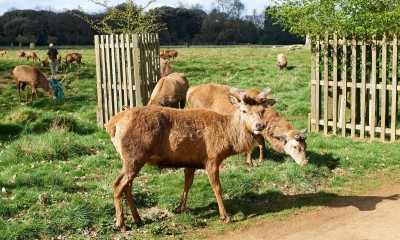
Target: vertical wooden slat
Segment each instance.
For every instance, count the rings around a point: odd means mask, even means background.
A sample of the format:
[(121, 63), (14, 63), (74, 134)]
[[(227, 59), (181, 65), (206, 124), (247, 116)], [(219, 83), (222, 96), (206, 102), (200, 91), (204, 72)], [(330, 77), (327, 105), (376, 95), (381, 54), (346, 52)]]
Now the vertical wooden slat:
[(127, 61), (126, 56), (126, 51), (127, 53), (126, 46), (125, 37), (122, 33), (120, 36), (121, 46), (120, 44), (121, 50), (121, 56), (122, 68), (122, 72), (123, 90), (123, 106), (129, 106), (129, 102), (128, 99), (129, 93), (127, 79), (127, 74), (128, 76), (126, 64)]
[(338, 55), (337, 57), (338, 51), (338, 36), (337, 32), (334, 32), (333, 51), (333, 100), (333, 119), (332, 117), (333, 123), (333, 128), (332, 130), (335, 135), (337, 131), (338, 111), (337, 113), (338, 103), (338, 68)]
[[(132, 67), (131, 48), (133, 47), (134, 49), (135, 45), (132, 46), (128, 33), (127, 35), (126, 33), (125, 38), (126, 49), (127, 65), (126, 67), (127, 71), (128, 91), (129, 101), (129, 105), (130, 107), (134, 107), (137, 105), (135, 104), (134, 103), (133, 85), (132, 72)], [(135, 86), (136, 88), (139, 86)], [(133, 70), (136, 71), (136, 69)]]
[(108, 114), (108, 98), (107, 93), (106, 68), (106, 64), (105, 53), (106, 49), (104, 39), (104, 35), (101, 35), (100, 37), (102, 49), (101, 47), (101, 56), (102, 62), (101, 66), (102, 74), (102, 82), (103, 98), (104, 96), (103, 100), (104, 106), (103, 104), (104, 118), (104, 124), (106, 124), (107, 123), (109, 119)]
[(102, 88), (101, 67), (101, 63), (100, 54), (101, 48), (98, 35), (94, 35), (95, 47), (95, 51), (96, 69), (97, 89), (97, 93), (98, 99), (97, 104), (98, 102), (97, 109), (97, 124), (100, 128), (104, 127), (104, 123), (103, 102)]
[(113, 106), (112, 99), (113, 101), (112, 94), (112, 87), (111, 70), (110, 51), (110, 37), (111, 36), (107, 35), (105, 37), (105, 41), (106, 59), (106, 66), (107, 76), (106, 83), (107, 81), (106, 87), (107, 85), (108, 99), (108, 107), (107, 111), (109, 118), (110, 119), (113, 115)]
[(133, 36), (133, 53), (134, 71), (134, 75), (136, 90), (136, 106), (141, 106), (143, 105), (141, 99), (142, 99), (141, 94), (141, 86), (140, 86), (142, 81), (141, 80), (139, 72), (139, 50), (138, 35), (136, 34), (134, 35)]
[(385, 141), (386, 127), (386, 116), (387, 106), (386, 108), (387, 102), (387, 55), (387, 51), (386, 34), (383, 35), (382, 46), (382, 81), (381, 86), (382, 84), (381, 95), (381, 120), (380, 118), (381, 124), (381, 131), (380, 133), (381, 141)]
[(342, 137), (346, 137), (346, 119), (347, 91), (347, 42), (345, 38), (343, 38), (343, 48), (342, 71), (342, 90), (340, 118), (341, 125), (342, 131)]
[(316, 131), (316, 124), (319, 124), (316, 122), (315, 121), (313, 126), (312, 121), (316, 119), (316, 48), (317, 44), (313, 44), (312, 42), (311, 51), (311, 98), (311, 108), (310, 113), (309, 130), (312, 131)]
[(391, 89), (392, 94), (391, 113), (391, 128), (390, 132), (391, 136), (390, 141), (393, 142), (396, 140), (396, 126), (397, 108), (398, 100), (397, 96), (398, 90), (397, 92), (398, 70), (398, 41), (397, 34), (393, 34), (393, 50), (392, 77), (392, 85)]
[(122, 99), (123, 93), (123, 86), (121, 72), (121, 54), (120, 37), (119, 35), (115, 35), (115, 49), (116, 53), (117, 71), (117, 77), (118, 95), (118, 110), (116, 111), (122, 111), (123, 109), (123, 97)]
[(355, 137), (356, 123), (356, 110), (357, 104), (356, 100), (357, 100), (356, 92), (357, 88), (356, 89), (357, 79), (357, 53), (356, 49), (357, 45), (356, 38), (357, 37), (353, 36), (352, 42), (352, 46), (351, 67), (352, 71), (351, 76), (352, 80), (351, 91), (351, 137), (353, 138)]
[(329, 98), (328, 94), (329, 88), (328, 84), (329, 78), (329, 60), (328, 56), (329, 52), (329, 34), (327, 33), (325, 34), (324, 45), (324, 96), (323, 100), (324, 104), (324, 117), (323, 115), (324, 121), (324, 134), (327, 135), (328, 133), (328, 121), (329, 103)]
[(117, 84), (116, 65), (115, 52), (115, 48), (114, 35), (111, 35), (110, 38), (111, 57), (111, 67), (112, 75), (111, 73), (112, 79), (113, 98), (113, 114), (111, 115), (115, 115), (118, 111)]
[(371, 138), (375, 138), (376, 117), (376, 102), (377, 96), (376, 92), (377, 76), (377, 49), (376, 44), (375, 37), (373, 37), (371, 48), (372, 54), (372, 62), (371, 77), (370, 86), (371, 84), (370, 93), (370, 103), (369, 118), (369, 122), (370, 132)]
[(361, 67), (362, 73), (361, 71), (362, 76), (361, 76), (360, 105), (360, 132), (360, 138), (363, 139), (365, 138), (365, 129), (366, 109), (366, 66), (366, 53), (367, 55), (366, 48), (366, 41), (367, 40), (363, 39), (362, 44), (362, 60)]
[(320, 62), (320, 47), (321, 49), (320, 43), (320, 39), (318, 35), (317, 37), (316, 53), (316, 57), (315, 78), (316, 82), (315, 93), (315, 120), (316, 124), (315, 127), (315, 131), (318, 132), (320, 131), (320, 122), (319, 124), (320, 116), (320, 103), (321, 105), (320, 96), (320, 70), (319, 66)]

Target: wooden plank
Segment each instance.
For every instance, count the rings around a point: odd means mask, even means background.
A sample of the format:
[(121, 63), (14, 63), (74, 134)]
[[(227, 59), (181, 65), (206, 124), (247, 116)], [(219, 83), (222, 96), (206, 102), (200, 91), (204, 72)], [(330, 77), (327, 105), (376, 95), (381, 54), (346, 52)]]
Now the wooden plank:
[(141, 81), (139, 65), (139, 50), (138, 35), (134, 34), (136, 35), (131, 36), (133, 37), (133, 53), (134, 73), (134, 77), (136, 89), (136, 105), (138, 106), (142, 106), (143, 104), (141, 98), (142, 100), (141, 91), (141, 86), (140, 86), (142, 81)]
[(396, 123), (398, 98), (397, 97), (398, 93), (397, 92), (398, 70), (398, 41), (397, 34), (393, 34), (393, 50), (392, 77), (392, 84), (391, 88), (392, 92), (391, 115), (391, 121), (390, 134), (391, 136), (390, 141), (393, 142), (396, 140)]
[(125, 36), (122, 34), (120, 35), (121, 47), (121, 53), (122, 71), (122, 87), (124, 91), (123, 92), (123, 106), (129, 106), (129, 102), (128, 99), (129, 93), (127, 79), (127, 74), (128, 76), (126, 64), (127, 60), (126, 58), (127, 52), (125, 40)]
[(121, 70), (122, 72), (121, 65), (121, 56), (120, 35), (115, 35), (115, 47), (117, 67), (117, 77), (118, 95), (118, 112), (123, 111), (123, 88), (122, 77)]
[(115, 51), (115, 46), (114, 35), (111, 35), (110, 38), (111, 57), (111, 72), (113, 92), (113, 115), (115, 115), (118, 111), (117, 84), (116, 66)]
[(338, 112), (338, 54), (338, 36), (337, 32), (334, 32), (333, 51), (333, 118), (332, 116), (333, 124), (332, 128), (333, 134), (337, 135), (336, 134), (337, 130)]
[[(346, 137), (346, 115), (347, 95), (347, 48), (346, 44), (343, 44), (343, 49), (342, 68), (342, 89), (341, 104), (340, 119), (342, 131), (342, 137)], [(347, 42), (344, 38), (343, 41), (344, 43), (348, 43)]]
[[(132, 67), (131, 48), (135, 47), (134, 46), (133, 43), (132, 43), (128, 34), (125, 34), (124, 37), (125, 37), (126, 51), (126, 56), (127, 64), (126, 68), (127, 74), (128, 90), (129, 102), (129, 107), (131, 107), (131, 108), (136, 106), (136, 103), (134, 103), (133, 83), (134, 79), (132, 77)], [(135, 86), (136, 88), (138, 87), (136, 86)]]
[(316, 131), (316, 126), (311, 123), (312, 121), (316, 119), (316, 44), (318, 43), (312, 43), (310, 50), (311, 50), (311, 97), (311, 103), (310, 116), (309, 127), (310, 131)]
[(105, 51), (104, 35), (102, 35), (100, 36), (101, 48), (101, 63), (102, 77), (102, 81), (103, 99), (103, 103), (104, 121), (105, 119), (104, 124), (106, 124), (107, 123), (109, 119), (108, 114), (108, 101), (107, 90), (106, 71), (106, 66)]
[(361, 78), (360, 103), (361, 104), (360, 109), (360, 127), (361, 125), (360, 132), (360, 138), (363, 139), (365, 138), (365, 129), (366, 109), (366, 66), (367, 68), (366, 57), (367, 53), (366, 48), (366, 42), (364, 38), (362, 48), (362, 59), (361, 68), (362, 74)]
[(353, 36), (352, 45), (351, 67), (352, 70), (351, 75), (352, 82), (351, 89), (351, 137), (354, 138), (355, 136), (356, 115), (357, 99), (356, 90), (358, 89), (356, 88), (357, 82), (357, 60), (356, 41), (355, 36)]
[[(319, 85), (320, 77), (320, 67), (319, 69), (320, 61), (320, 48), (321, 48), (320, 44), (318, 44), (316, 46), (316, 59), (315, 78), (316, 82), (315, 93), (315, 117), (316, 122), (315, 131), (318, 132), (320, 131), (320, 127), (319, 123), (320, 117), (320, 106), (321, 102), (320, 97), (320, 83)], [(317, 36), (317, 42), (319, 43), (319, 36)]]
[(96, 69), (97, 89), (97, 123), (98, 127), (103, 128), (105, 123), (104, 120), (103, 104), (102, 87), (101, 69), (100, 48), (99, 35), (95, 35), (94, 37), (95, 47), (95, 51)]
[(324, 125), (323, 123), (324, 134), (327, 135), (328, 133), (328, 126), (327, 121), (328, 123), (329, 103), (329, 94), (328, 96), (329, 88), (328, 84), (329, 76), (329, 47), (328, 43), (329, 39), (329, 34), (327, 33), (325, 34), (324, 49), (324, 96), (323, 100), (324, 106), (324, 117), (323, 115)]
[[(375, 138), (376, 117), (376, 102), (377, 96), (376, 92), (377, 74), (377, 48), (373, 40), (373, 44), (371, 45), (372, 59), (371, 79), (370, 83), (372, 87), (370, 89), (370, 101), (369, 107), (370, 105), (369, 114), (369, 122), (370, 132), (371, 138)], [(372, 38), (375, 39), (375, 37)]]
[(381, 118), (380, 116), (381, 128), (382, 130), (380, 136), (381, 141), (385, 141), (385, 131), (387, 107), (387, 90), (386, 86), (387, 82), (387, 50), (386, 39), (386, 35), (385, 33), (383, 37), (382, 52), (382, 77), (381, 104)]
[(106, 62), (107, 76), (106, 83), (107, 81), (106, 87), (107, 85), (108, 102), (108, 106), (107, 113), (109, 117), (109, 120), (113, 115), (113, 106), (112, 87), (111, 68), (110, 49), (110, 37), (109, 35), (105, 35), (105, 42)]

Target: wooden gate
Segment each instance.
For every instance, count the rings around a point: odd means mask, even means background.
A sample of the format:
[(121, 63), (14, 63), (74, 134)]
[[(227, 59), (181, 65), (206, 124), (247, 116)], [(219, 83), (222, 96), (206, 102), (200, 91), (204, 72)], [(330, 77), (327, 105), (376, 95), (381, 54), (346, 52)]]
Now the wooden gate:
[(98, 101), (97, 116), (97, 122), (99, 127), (104, 127), (110, 118), (127, 107), (132, 107), (141, 106), (147, 104), (152, 90), (160, 78), (160, 69), (159, 40), (157, 34), (139, 34), (127, 35), (95, 35), (94, 39), (95, 43), (96, 68)]
[(394, 142), (400, 134), (399, 100), (400, 85), (399, 76), (399, 54), (398, 49), (399, 43), (397, 35), (383, 36), (382, 40), (370, 39), (372, 40), (341, 39), (335, 34), (326, 34), (323, 40), (317, 39), (312, 43), (311, 92), (311, 112), (309, 118), (309, 130), (318, 132), (322, 129), (324, 134), (339, 134), (343, 136), (358, 137), (362, 139), (369, 137), (373, 139), (378, 137), (383, 141), (389, 140)]

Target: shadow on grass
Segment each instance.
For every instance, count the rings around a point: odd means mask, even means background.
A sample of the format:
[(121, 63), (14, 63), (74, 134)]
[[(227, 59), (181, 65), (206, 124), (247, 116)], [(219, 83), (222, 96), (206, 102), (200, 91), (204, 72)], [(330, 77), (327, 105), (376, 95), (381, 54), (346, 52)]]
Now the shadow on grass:
[[(396, 194), (388, 196), (340, 196), (336, 194), (323, 192), (310, 194), (286, 195), (278, 191), (271, 191), (262, 194), (248, 193), (244, 196), (223, 201), (228, 213), (231, 216), (240, 213), (244, 214), (244, 219), (252, 218), (260, 215), (264, 215), (270, 213), (278, 213), (286, 210), (304, 207), (314, 207), (321, 206), (333, 208), (341, 208), (351, 206), (358, 208), (361, 211), (372, 211), (376, 209), (377, 204), (385, 200), (390, 200), (394, 201), (400, 199), (400, 194)], [(209, 218), (218, 216), (218, 206), (216, 202), (208, 205), (208, 206), (192, 209), (192, 212), (202, 218)], [(215, 211), (210, 211), (211, 209)]]
[(24, 128), (17, 124), (6, 124), (0, 123), (0, 141), (5, 141), (15, 137), (19, 135), (24, 129)]

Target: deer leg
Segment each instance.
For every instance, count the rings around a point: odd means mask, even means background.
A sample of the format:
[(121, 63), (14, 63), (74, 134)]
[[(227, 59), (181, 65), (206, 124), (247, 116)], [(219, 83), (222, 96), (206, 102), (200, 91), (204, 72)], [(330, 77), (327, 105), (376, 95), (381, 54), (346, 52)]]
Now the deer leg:
[(129, 205), (135, 223), (139, 226), (143, 225), (138, 213), (135, 203), (134, 203), (131, 190), (132, 190), (132, 182), (134, 178), (140, 170), (144, 163), (140, 164), (136, 164), (127, 170), (123, 169), (114, 181), (113, 183), (114, 195), (114, 203), (116, 211), (116, 225), (122, 232), (126, 231), (126, 227), (124, 223), (122, 196), (124, 192)]
[(228, 216), (223, 203), (221, 193), (221, 186), (219, 176), (219, 169), (217, 164), (213, 163), (206, 164), (206, 168), (210, 182), (216, 197), (218, 205), (219, 210), (220, 218), (222, 221), (229, 222), (230, 220), (229, 216)]
[(20, 86), (21, 85), (17, 84), (18, 91), (19, 103), (21, 103), (20, 91), (21, 89), (20, 90)]
[(180, 101), (180, 108), (182, 109), (186, 108), (185, 107), (186, 100), (184, 99)]
[(115, 179), (113, 183), (114, 195), (114, 203), (116, 211), (116, 225), (121, 231), (125, 231), (126, 230), (125, 227), (123, 215), (123, 209), (122, 196), (122, 192), (124, 188), (122, 181), (125, 176), (125, 174), (124, 172), (120, 172), (116, 179)]
[(36, 98), (36, 100), (38, 100), (38, 96), (37, 91), (35, 86), (32, 86), (32, 90), (31, 101), (33, 100), (33, 94), (35, 94)]
[(259, 161), (260, 163), (264, 162), (264, 144), (265, 146), (264, 137), (262, 136), (257, 136), (257, 138), (256, 139), (259, 146), (259, 152), (260, 150), (259, 157)]
[(185, 177), (185, 182), (183, 194), (181, 200), (181, 201), (176, 211), (181, 212), (185, 211), (185, 208), (187, 200), (189, 190), (192, 185), (194, 178), (194, 174), (196, 170), (197, 169), (190, 168), (186, 168), (184, 169)]
[(249, 167), (253, 167), (252, 158), (252, 150), (250, 150), (247, 154), (247, 159), (246, 163)]
[(27, 94), (25, 90), (25, 84), (22, 84), (21, 88), (24, 93), (25, 98), (25, 102), (28, 102), (28, 99)]
[(139, 227), (143, 226), (143, 223), (138, 213), (136, 205), (133, 199), (132, 192), (132, 182), (134, 178), (137, 174), (137, 172), (134, 173), (130, 175), (132, 176), (129, 177), (129, 181), (127, 185), (126, 185), (124, 189), (125, 195), (129, 205), (133, 219), (137, 226)]

